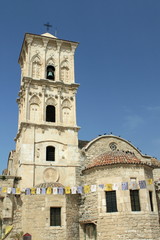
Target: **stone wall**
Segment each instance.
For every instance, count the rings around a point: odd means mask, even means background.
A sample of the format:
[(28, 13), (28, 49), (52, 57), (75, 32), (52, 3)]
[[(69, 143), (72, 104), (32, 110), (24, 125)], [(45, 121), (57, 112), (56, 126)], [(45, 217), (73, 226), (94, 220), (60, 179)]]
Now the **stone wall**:
[[(154, 184), (150, 184), (152, 185), (147, 185), (146, 189), (139, 189), (140, 199), (140, 203), (141, 211), (137, 211), (133, 212), (131, 209), (130, 195), (129, 190), (116, 190), (117, 202), (117, 207), (118, 211), (110, 213), (106, 212), (106, 201), (105, 190), (100, 189), (98, 188), (96, 192), (83, 195), (80, 210), (80, 221), (83, 223), (82, 226), (80, 239), (83, 240), (85, 233), (85, 223), (96, 223), (97, 233), (97, 240), (125, 240), (132, 239), (137, 240), (141, 239), (148, 240), (158, 240), (160, 236), (159, 231), (159, 220), (156, 197), (155, 192)], [(109, 183), (114, 184), (112, 183), (130, 182), (130, 178), (135, 178), (137, 182), (140, 180), (146, 180), (152, 176), (152, 169), (148, 167), (131, 165), (118, 165), (101, 167), (83, 171), (83, 180), (85, 184), (96, 184), (96, 185)], [(150, 201), (149, 196), (149, 190), (153, 192), (153, 201), (154, 211), (151, 211)]]

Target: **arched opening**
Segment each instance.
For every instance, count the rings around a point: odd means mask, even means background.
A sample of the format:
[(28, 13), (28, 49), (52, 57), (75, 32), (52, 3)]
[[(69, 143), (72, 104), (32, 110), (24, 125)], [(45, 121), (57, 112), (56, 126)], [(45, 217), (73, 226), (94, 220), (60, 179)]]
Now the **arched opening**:
[(55, 161), (55, 147), (51, 146), (47, 146), (46, 149), (46, 161)]
[(55, 70), (54, 66), (49, 65), (48, 67), (47, 65), (47, 79), (54, 80), (55, 80)]
[(46, 121), (49, 122), (55, 122), (56, 120), (55, 111), (55, 107), (51, 105), (48, 105), (46, 108)]

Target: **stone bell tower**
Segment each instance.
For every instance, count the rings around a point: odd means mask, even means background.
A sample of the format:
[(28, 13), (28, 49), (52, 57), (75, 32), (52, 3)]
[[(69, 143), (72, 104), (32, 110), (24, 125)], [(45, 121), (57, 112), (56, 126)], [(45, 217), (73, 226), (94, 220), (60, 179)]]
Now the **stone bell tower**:
[(47, 182), (58, 182), (65, 185), (69, 184), (70, 186), (75, 184), (75, 170), (78, 165), (78, 132), (79, 128), (76, 123), (76, 92), (79, 85), (75, 83), (74, 68), (74, 54), (78, 43), (59, 39), (48, 33), (40, 35), (26, 33), (25, 35), (19, 58), (19, 63), (21, 67), (21, 85), (18, 102), (19, 110), (18, 133), (16, 137), (16, 174), (22, 178), (20, 185), (21, 188), (36, 186), (39, 184)]

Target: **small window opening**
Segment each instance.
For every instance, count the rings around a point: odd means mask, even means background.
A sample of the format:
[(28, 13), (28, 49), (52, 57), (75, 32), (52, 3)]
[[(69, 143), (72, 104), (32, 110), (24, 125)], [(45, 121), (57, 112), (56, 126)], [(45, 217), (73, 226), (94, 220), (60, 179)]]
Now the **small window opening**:
[(46, 161), (55, 161), (55, 147), (51, 146), (47, 146), (46, 151)]
[(131, 207), (132, 211), (140, 211), (141, 210), (140, 207), (139, 192), (139, 190), (130, 190), (130, 195), (131, 203)]
[(54, 80), (55, 80), (55, 70), (54, 66), (49, 65), (48, 67), (47, 65), (47, 79)]
[(107, 191), (106, 194), (106, 211), (109, 212), (117, 212), (117, 204), (116, 195), (116, 191)]
[(51, 105), (48, 105), (46, 108), (46, 121), (49, 122), (55, 122), (56, 118), (55, 120), (55, 107)]
[(149, 191), (149, 195), (150, 201), (151, 211), (154, 211), (153, 204), (153, 196), (152, 191)]
[(61, 226), (61, 208), (59, 207), (51, 207), (50, 210), (50, 226)]

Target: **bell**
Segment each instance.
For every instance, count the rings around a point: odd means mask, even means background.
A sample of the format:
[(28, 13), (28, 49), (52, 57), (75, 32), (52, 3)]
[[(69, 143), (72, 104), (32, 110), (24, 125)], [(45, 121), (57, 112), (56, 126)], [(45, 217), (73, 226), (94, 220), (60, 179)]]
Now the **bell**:
[(51, 77), (49, 76), (53, 77), (53, 72), (51, 71), (48, 72), (48, 77)]

